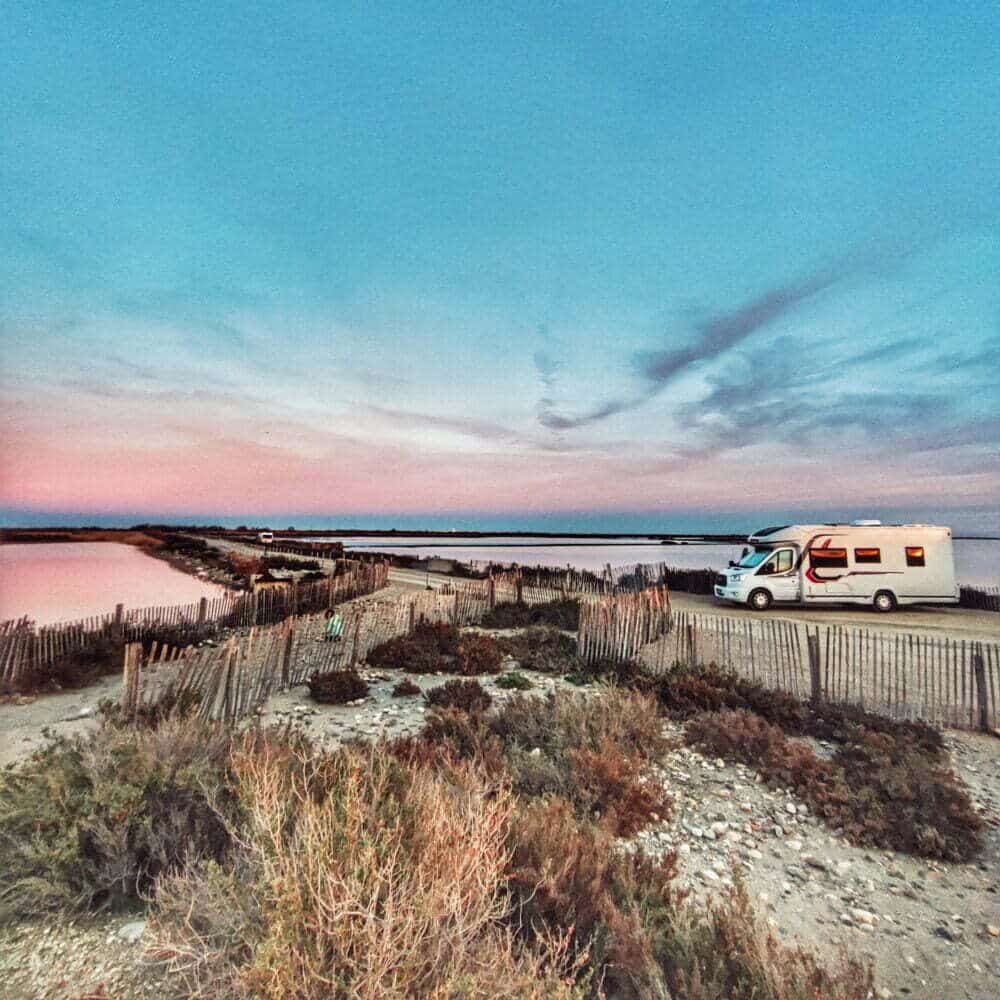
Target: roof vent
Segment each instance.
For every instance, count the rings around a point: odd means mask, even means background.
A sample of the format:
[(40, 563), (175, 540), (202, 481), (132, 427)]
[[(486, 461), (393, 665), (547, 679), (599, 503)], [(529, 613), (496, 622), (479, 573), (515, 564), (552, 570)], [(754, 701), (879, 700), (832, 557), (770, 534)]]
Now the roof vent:
[(859, 519), (851, 522), (851, 526), (865, 527), (880, 526), (882, 525), (881, 520), (875, 519)]

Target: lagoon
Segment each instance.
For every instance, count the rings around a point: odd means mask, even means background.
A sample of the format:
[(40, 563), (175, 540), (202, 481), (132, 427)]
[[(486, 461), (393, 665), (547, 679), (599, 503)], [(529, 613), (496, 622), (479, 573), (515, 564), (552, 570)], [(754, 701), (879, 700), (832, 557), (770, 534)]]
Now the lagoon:
[(116, 603), (124, 603), (127, 608), (194, 603), (202, 597), (215, 598), (225, 593), (224, 588), (186, 574), (130, 545), (108, 542), (0, 545), (0, 621), (26, 616), (43, 625), (113, 612)]
[[(599, 571), (610, 563), (613, 567), (662, 562), (672, 567), (687, 569), (720, 569), (739, 556), (743, 546), (698, 543), (665, 545), (653, 539), (588, 539), (572, 536), (561, 538), (494, 536), (471, 539), (461, 539), (446, 535), (432, 537), (399, 535), (388, 538), (361, 536), (329, 539), (343, 542), (347, 550), (384, 552), (418, 557), (439, 556), (465, 562), (476, 561), (509, 564), (555, 566)], [(960, 583), (978, 586), (996, 586), (1000, 581), (1000, 541), (961, 539), (954, 542), (957, 579)]]

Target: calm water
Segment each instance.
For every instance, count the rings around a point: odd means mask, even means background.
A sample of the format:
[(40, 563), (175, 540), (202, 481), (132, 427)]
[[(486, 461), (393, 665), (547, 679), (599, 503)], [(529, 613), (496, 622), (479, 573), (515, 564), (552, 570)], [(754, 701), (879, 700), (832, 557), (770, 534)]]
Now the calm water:
[(24, 545), (0, 545), (0, 621), (27, 615), (40, 625), (112, 612), (117, 603), (124, 602), (127, 608), (193, 603), (203, 597), (217, 597), (225, 592), (223, 588), (188, 575), (130, 545), (115, 543), (55, 543)]
[[(515, 539), (498, 536), (464, 540), (445, 535), (435, 538), (398, 536), (391, 539), (360, 537), (339, 539), (350, 549), (365, 549), (423, 557), (435, 555), (462, 561), (484, 561), (565, 567), (569, 565), (579, 569), (599, 570), (609, 563), (615, 567), (638, 563), (664, 562), (673, 567), (691, 569), (724, 567), (741, 553), (742, 546), (702, 544), (680, 545), (663, 545), (657, 542), (632, 539), (584, 544), (582, 539), (562, 538), (557, 546), (551, 539), (526, 537)], [(994, 586), (1000, 583), (1000, 541), (955, 541), (956, 574), (961, 583)]]

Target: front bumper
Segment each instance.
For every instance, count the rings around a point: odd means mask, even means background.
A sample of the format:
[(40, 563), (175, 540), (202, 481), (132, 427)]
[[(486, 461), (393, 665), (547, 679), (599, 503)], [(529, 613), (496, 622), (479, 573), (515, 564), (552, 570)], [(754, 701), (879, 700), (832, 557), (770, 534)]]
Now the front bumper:
[(715, 596), (720, 599), (741, 603), (745, 602), (746, 598), (739, 590), (731, 587), (724, 587), (717, 585), (714, 588)]

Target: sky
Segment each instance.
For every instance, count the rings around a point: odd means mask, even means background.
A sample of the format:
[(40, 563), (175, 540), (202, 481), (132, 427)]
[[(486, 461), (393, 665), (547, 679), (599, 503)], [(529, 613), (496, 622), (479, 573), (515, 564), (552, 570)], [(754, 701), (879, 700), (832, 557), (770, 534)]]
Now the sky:
[(966, 511), (989, 518), (1000, 508), (1000, 17), (996, 4), (539, 3), (380, 3), (152, 4), (4, 0), (0, 108), (0, 524), (152, 519), (313, 523), (669, 528), (672, 523), (781, 511)]

